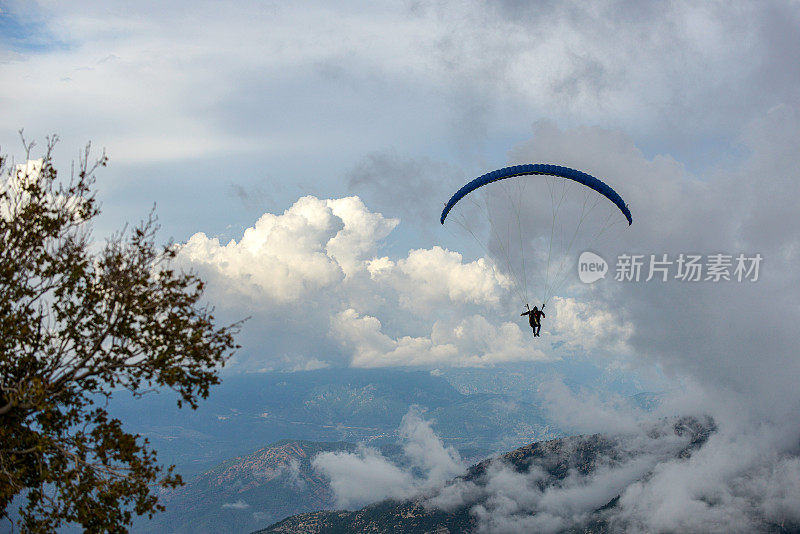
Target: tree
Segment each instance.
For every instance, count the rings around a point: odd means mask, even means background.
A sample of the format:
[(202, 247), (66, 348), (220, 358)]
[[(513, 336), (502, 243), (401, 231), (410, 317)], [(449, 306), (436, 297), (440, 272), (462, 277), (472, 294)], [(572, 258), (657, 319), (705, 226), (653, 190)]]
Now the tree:
[(158, 387), (175, 390), (179, 407), (186, 403), (195, 409), (200, 398), (207, 397), (210, 386), (219, 382), (218, 370), (237, 347), (233, 339), (241, 325), (217, 326), (211, 309), (201, 303), (204, 283), (195, 275), (176, 268), (173, 261), (178, 249), (174, 246), (156, 247), (154, 237), (157, 227), (153, 213), (137, 227), (113, 235), (101, 245), (92, 240), (91, 221), (100, 213), (94, 190), (94, 172), (108, 163), (105, 154), (93, 161), (88, 144), (68, 181), (59, 178), (51, 158), (57, 138), (52, 136), (41, 159), (30, 161), (32, 145), (24, 142), (26, 164), (16, 165), (0, 157), (0, 518), (10, 518), (10, 508), (19, 509), (19, 527), (24, 531), (51, 531), (68, 522), (80, 524), (86, 531), (124, 532), (135, 516), (163, 510), (154, 492), (157, 487), (174, 487), (183, 483), (176, 472), (159, 464), (146, 439), (126, 432), (120, 421), (111, 417), (106, 408), (112, 391), (125, 388), (138, 397)]

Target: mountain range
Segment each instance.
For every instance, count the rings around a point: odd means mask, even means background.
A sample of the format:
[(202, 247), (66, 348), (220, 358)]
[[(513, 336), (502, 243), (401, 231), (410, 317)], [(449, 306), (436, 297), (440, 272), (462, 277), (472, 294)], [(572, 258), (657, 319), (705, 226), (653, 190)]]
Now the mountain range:
[[(283, 440), (243, 456), (228, 460), (188, 482), (185, 486), (176, 489), (162, 490), (159, 497), (166, 510), (149, 520), (142, 518), (137, 521), (133, 532), (142, 534), (160, 532), (198, 534), (225, 532), (248, 532), (291, 515), (309, 511), (333, 509), (336, 501), (329, 481), (311, 466), (313, 458), (322, 452), (356, 452), (357, 444), (343, 442), (315, 442), (300, 440)], [(396, 465), (403, 465), (405, 461), (401, 447), (397, 445), (383, 445), (378, 450), (382, 456)], [(477, 461), (489, 455), (489, 451), (477, 449), (462, 449), (461, 454), (465, 462)]]
[(406, 532), (439, 534), (481, 531), (510, 532), (608, 532), (625, 531), (625, 526), (615, 514), (621, 492), (629, 485), (650, 476), (659, 463), (689, 457), (706, 442), (716, 428), (712, 419), (684, 417), (666, 420), (630, 435), (610, 436), (600, 434), (570, 437), (532, 443), (497, 457), (485, 460), (471, 467), (466, 474), (450, 481), (443, 488), (405, 500), (387, 500), (353, 511), (319, 511), (295, 515), (258, 532), (290, 534), (334, 533), (389, 533)]

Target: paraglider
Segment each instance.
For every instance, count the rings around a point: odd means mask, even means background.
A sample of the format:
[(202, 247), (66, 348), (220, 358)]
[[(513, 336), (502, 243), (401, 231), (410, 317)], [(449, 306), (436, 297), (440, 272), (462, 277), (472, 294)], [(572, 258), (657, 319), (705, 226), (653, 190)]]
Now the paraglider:
[(540, 337), (541, 323), (541, 319), (546, 317), (543, 311), (544, 305), (542, 305), (542, 310), (539, 310), (535, 305), (532, 311), (526, 302), (527, 311), (523, 312), (520, 316), (529, 315), (529, 323), (533, 331), (533, 337)]
[[(535, 337), (539, 337), (545, 304), (566, 278), (565, 269), (576, 245), (591, 246), (600, 235), (622, 220), (621, 213), (628, 227), (634, 222), (629, 207), (620, 195), (606, 183), (584, 172), (564, 166), (545, 164), (525, 164), (502, 168), (479, 176), (456, 191), (445, 205), (440, 218), (441, 225), (454, 216), (450, 212), (461, 212), (456, 218), (457, 224), (466, 230), (496, 262), (503, 275), (507, 277), (527, 310), (520, 315), (527, 315)], [(542, 279), (533, 286), (541, 291), (541, 309), (536, 306), (530, 310), (528, 296), (529, 280)], [(486, 233), (477, 226), (482, 219), (488, 221), (490, 231)], [(544, 206), (549, 194), (550, 211)], [(578, 190), (570, 189), (570, 184), (579, 184)], [(597, 211), (606, 211), (603, 215), (597, 216)], [(539, 182), (538, 176), (545, 178)]]

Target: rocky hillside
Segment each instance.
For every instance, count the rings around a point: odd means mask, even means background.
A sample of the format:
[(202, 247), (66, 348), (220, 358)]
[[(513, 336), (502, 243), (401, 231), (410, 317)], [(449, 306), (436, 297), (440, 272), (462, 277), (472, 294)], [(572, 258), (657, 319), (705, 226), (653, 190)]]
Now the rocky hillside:
[[(139, 533), (192, 533), (249, 532), (270, 523), (298, 513), (334, 508), (335, 499), (328, 480), (312, 467), (312, 459), (321, 452), (354, 452), (358, 446), (345, 442), (317, 442), (297, 440), (284, 440), (240, 457), (233, 458), (202, 474), (181, 488), (162, 492), (161, 499), (167, 509), (151, 520), (139, 519), (132, 531)], [(379, 448), (381, 455), (400, 466), (405, 461), (400, 445), (386, 445)], [(462, 458), (466, 461), (477, 461), (488, 456), (488, 451), (476, 449), (461, 449)]]
[(266, 523), (305, 511), (332, 508), (333, 498), (329, 484), (311, 468), (311, 459), (318, 453), (328, 451), (353, 451), (356, 445), (343, 442), (315, 442), (286, 440), (263, 448), (244, 456), (232, 459), (201, 475), (183, 487), (162, 494), (162, 501), (168, 509), (151, 520), (137, 523), (135, 531), (142, 532), (206, 533), (225, 532), (246, 532)]

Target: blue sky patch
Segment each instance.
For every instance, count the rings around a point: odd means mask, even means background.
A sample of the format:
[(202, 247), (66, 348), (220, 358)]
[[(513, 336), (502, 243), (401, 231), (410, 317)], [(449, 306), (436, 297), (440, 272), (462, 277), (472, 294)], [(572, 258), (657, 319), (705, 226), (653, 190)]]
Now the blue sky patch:
[(22, 17), (15, 13), (2, 2), (0, 2), (0, 47), (4, 49), (19, 52), (28, 52), (41, 53), (53, 50), (66, 48), (66, 43), (55, 38), (49, 31), (43, 18), (32, 14)]

